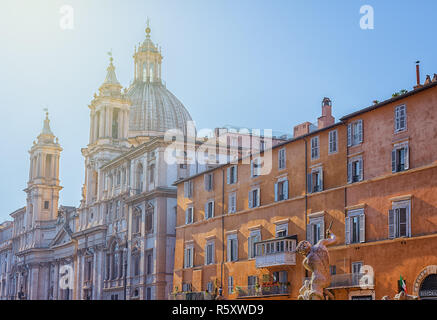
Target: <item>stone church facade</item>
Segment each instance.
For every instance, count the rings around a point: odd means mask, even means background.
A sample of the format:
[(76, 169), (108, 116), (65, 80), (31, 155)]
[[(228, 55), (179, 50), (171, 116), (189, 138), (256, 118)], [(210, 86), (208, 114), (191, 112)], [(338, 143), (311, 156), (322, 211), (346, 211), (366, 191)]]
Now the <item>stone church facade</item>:
[(172, 142), (166, 142), (164, 136), (167, 131), (176, 129), (186, 135), (187, 124), (191, 119), (189, 113), (178, 99), (166, 88), (161, 79), (162, 54), (151, 40), (148, 26), (144, 42), (135, 49), (134, 58), (135, 71), (133, 81), (129, 88), (124, 89), (117, 80), (112, 56), (105, 80), (89, 106), (90, 112), (89, 145), (81, 150), (85, 160), (85, 182), (82, 189), (82, 199), (78, 208), (58, 205), (61, 188), (59, 173), (60, 156), (62, 149), (58, 140), (50, 129), (50, 121), (47, 112), (42, 131), (30, 150), (29, 181), (25, 190), (27, 197), (26, 206), (11, 213), (12, 220), (0, 224), (0, 299), (64, 299), (165, 299), (172, 289), (176, 217), (176, 187), (172, 185), (176, 180), (194, 174), (207, 166), (184, 163), (168, 164), (165, 160), (165, 149)]

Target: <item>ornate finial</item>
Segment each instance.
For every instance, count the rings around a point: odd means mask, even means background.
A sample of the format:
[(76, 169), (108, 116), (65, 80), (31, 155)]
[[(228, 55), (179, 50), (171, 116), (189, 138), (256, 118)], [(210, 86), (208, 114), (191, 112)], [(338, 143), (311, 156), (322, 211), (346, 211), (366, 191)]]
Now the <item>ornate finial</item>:
[(146, 29), (147, 37), (150, 37), (150, 31), (151, 33), (150, 24), (150, 20), (151, 19), (147, 18), (147, 27)]
[(112, 65), (113, 60), (112, 53), (112, 49), (111, 47), (110, 51), (107, 52), (107, 53), (110, 58), (110, 62)]

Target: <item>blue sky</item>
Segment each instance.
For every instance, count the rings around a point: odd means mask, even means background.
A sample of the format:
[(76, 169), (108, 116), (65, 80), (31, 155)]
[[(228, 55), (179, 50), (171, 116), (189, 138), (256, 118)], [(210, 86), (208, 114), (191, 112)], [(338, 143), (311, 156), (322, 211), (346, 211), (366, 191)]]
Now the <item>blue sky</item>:
[[(212, 128), (226, 124), (291, 132), (294, 125), (306, 121), (314, 122), (320, 113), (321, 100), (326, 96), (332, 99), (334, 116), (338, 119), (343, 115), (371, 104), (374, 99), (384, 100), (400, 89), (411, 89), (415, 83), (415, 60), (421, 60), (422, 78), (437, 71), (435, 28), (436, 1), (378, 0), (308, 0), (304, 1), (280, 0), (183, 0), (62, 0), (2, 0), (0, 4), (0, 106), (2, 114), (0, 185), (0, 220), (7, 219), (12, 211), (24, 205), (29, 162), (28, 151), (42, 127), (44, 107), (49, 107), (52, 131), (58, 136), (64, 150), (61, 157), (61, 204), (78, 206), (84, 177), (83, 160), (80, 149), (88, 144), (89, 132), (89, 103), (103, 81), (108, 62), (107, 51), (112, 48), (118, 79), (124, 86), (128, 86), (133, 77), (133, 49), (145, 36), (146, 19), (150, 16), (153, 41), (163, 47), (163, 77), (168, 87), (185, 105), (200, 128)], [(359, 25), (361, 5), (373, 5), (375, 16), (374, 30), (362, 30)], [(74, 8), (74, 30), (63, 30), (59, 27), (60, 7), (67, 4)]]

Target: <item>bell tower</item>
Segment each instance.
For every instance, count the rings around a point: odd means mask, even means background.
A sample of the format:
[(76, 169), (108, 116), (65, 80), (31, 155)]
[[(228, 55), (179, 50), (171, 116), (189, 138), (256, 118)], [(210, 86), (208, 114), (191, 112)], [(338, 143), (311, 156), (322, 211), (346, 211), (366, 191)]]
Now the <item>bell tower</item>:
[(25, 229), (31, 229), (37, 225), (39, 221), (53, 220), (57, 218), (59, 191), (63, 188), (60, 186), (59, 173), (59, 166), (60, 154), (62, 150), (57, 138), (55, 137), (50, 128), (49, 115), (47, 111), (42, 131), (37, 138), (29, 152), (30, 156), (30, 160), (29, 179), (27, 188), (24, 190), (27, 194), (26, 221)]
[(113, 62), (112, 53), (110, 52), (110, 61), (107, 71), (106, 77), (99, 89), (99, 95), (95, 94), (89, 106), (90, 112), (90, 126), (89, 143), (87, 148), (82, 149), (82, 153), (85, 158), (85, 181), (82, 192), (82, 205), (89, 205), (100, 199), (104, 183), (104, 178), (100, 172), (100, 166), (126, 151), (130, 146), (128, 141), (129, 117), (129, 110), (131, 103), (127, 97), (125, 90), (122, 93), (122, 87), (117, 79)]

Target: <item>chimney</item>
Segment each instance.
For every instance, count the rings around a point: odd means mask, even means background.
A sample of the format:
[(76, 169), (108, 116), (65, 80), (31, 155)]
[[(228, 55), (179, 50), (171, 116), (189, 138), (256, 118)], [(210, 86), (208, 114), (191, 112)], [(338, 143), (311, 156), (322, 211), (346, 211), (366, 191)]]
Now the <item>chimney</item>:
[(321, 129), (329, 126), (334, 124), (335, 123), (335, 119), (332, 115), (332, 103), (330, 99), (326, 97), (325, 97), (322, 102), (322, 113), (321, 117), (318, 118), (318, 129)]
[(432, 84), (430, 83), (432, 82), (431, 79), (430, 75), (427, 75), (426, 78), (424, 85)]
[(420, 61), (416, 61), (416, 79), (417, 83), (415, 87), (413, 88), (416, 89), (421, 87), (420, 80)]
[(309, 122), (305, 122), (301, 124), (295, 126), (293, 130), (293, 137), (296, 138), (300, 136), (306, 135), (312, 131), (312, 127), (316, 127)]
[(435, 82), (437, 82), (437, 74), (434, 74), (432, 81)]

